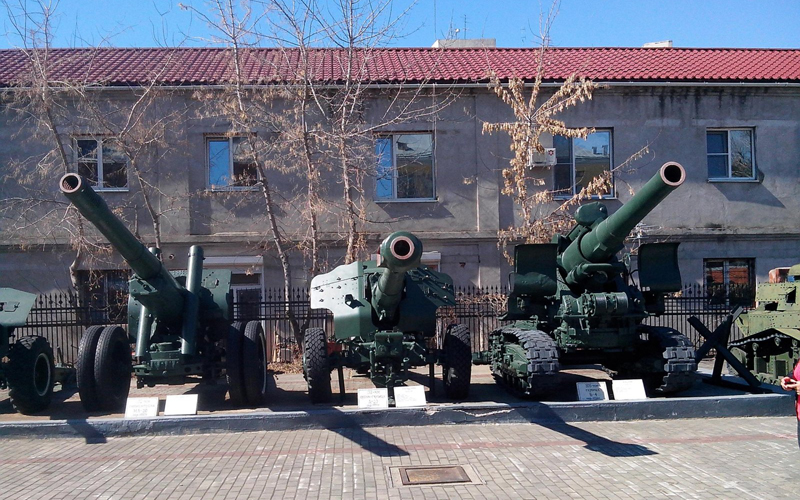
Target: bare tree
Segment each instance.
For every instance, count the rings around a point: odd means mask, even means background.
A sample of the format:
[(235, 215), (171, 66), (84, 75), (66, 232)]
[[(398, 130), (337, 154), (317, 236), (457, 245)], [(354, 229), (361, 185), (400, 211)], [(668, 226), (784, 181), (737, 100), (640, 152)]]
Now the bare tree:
[(544, 180), (533, 173), (531, 167), (534, 154), (546, 152), (541, 141), (543, 135), (559, 136), (585, 139), (596, 130), (588, 127), (570, 127), (558, 117), (561, 113), (593, 97), (594, 92), (602, 86), (576, 74), (570, 74), (554, 92), (545, 91), (543, 84), (549, 49), (550, 30), (558, 11), (559, 2), (555, 1), (549, 11), (542, 16), (536, 75), (530, 86), (520, 78), (511, 77), (504, 83), (494, 72), (490, 73), (489, 87), (513, 112), (513, 120), (505, 122), (483, 123), (483, 133), (501, 132), (508, 134), (513, 155), (508, 166), (502, 170), (503, 184), (502, 193), (512, 197), (518, 208), (519, 223), (498, 231), (499, 245), (505, 250), (508, 244), (515, 242), (545, 242), (550, 240), (554, 234), (566, 231), (573, 223), (570, 213), (571, 209), (582, 200), (611, 192), (613, 174), (624, 169), (648, 151), (647, 145), (622, 163), (589, 180), (575, 193), (558, 203), (554, 203), (556, 194), (562, 197), (566, 194), (546, 188)]

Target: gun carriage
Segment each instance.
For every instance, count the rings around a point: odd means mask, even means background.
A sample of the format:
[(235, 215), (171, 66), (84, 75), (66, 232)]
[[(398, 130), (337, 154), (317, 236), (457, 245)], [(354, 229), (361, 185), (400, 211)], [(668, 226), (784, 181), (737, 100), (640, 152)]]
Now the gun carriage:
[(267, 384), (267, 366), (265, 334), (259, 322), (232, 322), (230, 302), (231, 270), (203, 270), (203, 249), (198, 246), (190, 247), (187, 271), (168, 271), (159, 258), (157, 249), (145, 247), (111, 211), (106, 203), (91, 187), (86, 179), (76, 174), (67, 174), (61, 179), (60, 186), (62, 192), (88, 221), (92, 223), (129, 265), (133, 273), (129, 282), (128, 319), (127, 332), (119, 325), (89, 327), (81, 337), (77, 367), (77, 380), (81, 402), (87, 410), (117, 410), (124, 407), (133, 374), (139, 388), (159, 384), (184, 384), (188, 377), (199, 377), (206, 382), (212, 382), (222, 375), (227, 377), (231, 402), (238, 406), (254, 406), (263, 402)]
[(436, 333), (436, 312), (439, 307), (455, 305), (452, 279), (446, 274), (434, 271), (421, 264), (422, 242), (409, 232), (394, 232), (380, 244), (381, 263), (374, 261), (359, 261), (338, 267), (326, 274), (312, 278), (310, 296), (312, 309), (329, 309), (334, 315), (334, 338), (329, 342), (323, 329), (311, 328), (305, 331), (303, 365), (310, 398), (316, 403), (328, 402), (331, 397), (330, 372), (338, 368), (340, 379), (340, 391), (344, 392), (341, 369), (347, 367), (368, 375), (376, 386), (389, 388), (391, 398), (394, 387), (405, 383), (410, 368), (429, 365), (430, 388), (434, 387), (434, 364), (441, 364), (445, 393), (450, 399), (463, 399), (468, 396), (471, 372), (471, 342), (469, 329), (463, 325), (449, 325), (444, 334), (441, 349), (431, 345)]
[(679, 163), (665, 163), (632, 199), (609, 217), (606, 206), (599, 202), (582, 205), (574, 213), (575, 225), (568, 234), (555, 236), (550, 244), (526, 244), (515, 247), (514, 271), (511, 276), (507, 312), (500, 318), (513, 323), (490, 333), (490, 351), (482, 355), (489, 364), (496, 379), (527, 395), (537, 395), (550, 385), (562, 364), (599, 363), (623, 378), (642, 378), (651, 392), (670, 393), (681, 391), (691, 385), (696, 368), (693, 345), (687, 337), (672, 329), (648, 326), (641, 323), (647, 318), (664, 312), (664, 294), (680, 290), (681, 282), (677, 259), (677, 243), (655, 243), (641, 245), (638, 250), (639, 289), (632, 280), (628, 255), (619, 261), (617, 255), (624, 247), (625, 239), (639, 222), (685, 180), (685, 171)]

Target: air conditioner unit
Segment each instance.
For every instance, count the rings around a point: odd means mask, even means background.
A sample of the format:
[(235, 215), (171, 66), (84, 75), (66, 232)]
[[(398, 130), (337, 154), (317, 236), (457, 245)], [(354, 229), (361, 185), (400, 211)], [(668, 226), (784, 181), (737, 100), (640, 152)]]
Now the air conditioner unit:
[(530, 161), (530, 167), (535, 167), (552, 166), (556, 165), (556, 152), (555, 148), (544, 148), (544, 152), (540, 153), (535, 151), (532, 153)]

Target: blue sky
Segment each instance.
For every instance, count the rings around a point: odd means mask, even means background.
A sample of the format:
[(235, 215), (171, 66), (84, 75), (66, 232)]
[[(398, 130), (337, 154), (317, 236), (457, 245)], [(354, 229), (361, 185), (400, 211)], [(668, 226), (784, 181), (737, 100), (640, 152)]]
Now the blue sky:
[[(676, 47), (721, 47), (800, 48), (800, 0), (562, 0), (551, 34), (552, 46), (639, 46), (647, 42), (672, 40)], [(114, 46), (210, 45), (208, 28), (203, 20), (189, 12), (178, 8), (179, 0), (59, 0), (56, 12), (54, 45), (60, 47), (91, 46), (101, 43)], [(451, 29), (459, 29), (458, 38), (495, 38), (499, 47), (523, 47), (536, 45), (540, 7), (548, 8), (551, 1), (527, 0), (418, 0), (405, 19), (404, 31), (406, 35), (391, 42), (390, 46), (430, 46), (435, 38), (444, 38)], [(0, 48), (11, 48), (19, 45), (3, 8), (1, 17), (6, 35), (0, 38)], [(205, 0), (181, 0), (198, 9), (206, 9)], [(398, 0), (397, 9), (403, 9), (411, 0)], [(20, 0), (5, 0), (12, 4)]]

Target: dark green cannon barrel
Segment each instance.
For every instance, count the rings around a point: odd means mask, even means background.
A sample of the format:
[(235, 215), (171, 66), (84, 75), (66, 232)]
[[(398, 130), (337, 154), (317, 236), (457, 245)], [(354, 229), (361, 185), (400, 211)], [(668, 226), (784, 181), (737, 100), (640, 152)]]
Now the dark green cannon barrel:
[(607, 263), (624, 245), (624, 240), (639, 222), (646, 216), (671, 192), (682, 184), (686, 177), (684, 168), (679, 163), (669, 162), (664, 164), (654, 176), (626, 203), (615, 213), (598, 224), (569, 245), (564, 251), (561, 257), (561, 265), (568, 274), (568, 282), (580, 281), (581, 267), (589, 271), (592, 264)]
[(423, 248), (420, 240), (411, 233), (401, 231), (393, 233), (386, 238), (380, 245), (380, 251), (383, 269), (379, 277), (372, 287), (372, 304), (377, 313), (380, 320), (393, 320), (402, 295), (405, 283), (405, 273), (420, 266)]
[(116, 250), (121, 254), (137, 277), (143, 282), (142, 286), (136, 287), (137, 291), (131, 285), (131, 292), (155, 317), (168, 322), (181, 320), (184, 299), (181, 287), (163, 265), (159, 259), (144, 246), (111, 211), (105, 201), (94, 191), (85, 178), (73, 173), (62, 176), (60, 187), (62, 192), (86, 219), (96, 227)]

